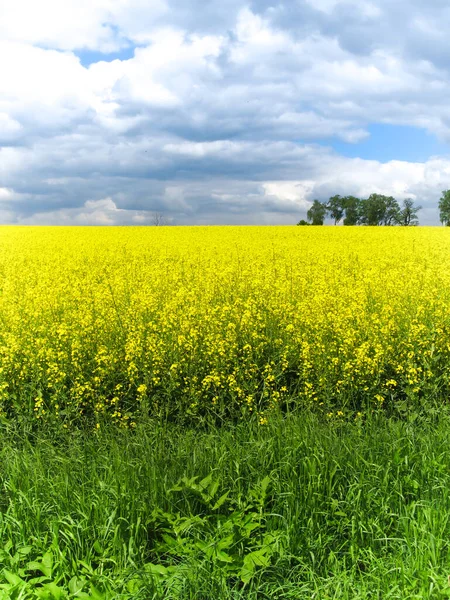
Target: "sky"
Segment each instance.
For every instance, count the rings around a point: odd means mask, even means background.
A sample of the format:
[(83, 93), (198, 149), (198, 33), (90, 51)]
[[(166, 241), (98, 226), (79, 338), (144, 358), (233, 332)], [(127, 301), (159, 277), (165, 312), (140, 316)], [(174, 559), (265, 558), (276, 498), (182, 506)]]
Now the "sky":
[(323, 201), (336, 194), (366, 197), (373, 192), (395, 196), (400, 201), (409, 196), (423, 207), (419, 214), (421, 225), (439, 225), (438, 203), (442, 190), (450, 188), (450, 4), (443, 0), (221, 0), (0, 0), (0, 224), (152, 225), (156, 213), (172, 224), (294, 224), (304, 217), (314, 198)]

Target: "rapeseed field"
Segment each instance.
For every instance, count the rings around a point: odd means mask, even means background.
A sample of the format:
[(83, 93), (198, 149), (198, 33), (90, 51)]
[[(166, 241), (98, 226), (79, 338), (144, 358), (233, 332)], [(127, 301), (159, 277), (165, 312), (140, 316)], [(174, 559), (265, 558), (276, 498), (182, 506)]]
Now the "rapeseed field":
[(131, 228), (1, 227), (0, 244), (0, 600), (230, 600), (292, 599), (395, 600), (450, 598), (450, 443), (449, 379), (450, 375), (450, 237), (448, 228), (352, 227), (143, 227)]
[(277, 413), (304, 407), (319, 411), (328, 419), (363, 418), (369, 411), (393, 410), (432, 399), (446, 401), (450, 383), (450, 272), (446, 267), (450, 252), (450, 237), (446, 228), (353, 227), (135, 227), (131, 228), (1, 227), (0, 232), (0, 407), (4, 419), (20, 415), (43, 421), (58, 420), (69, 428), (85, 421), (98, 430), (107, 420), (132, 429), (142, 415), (189, 422), (255, 419), (263, 426)]

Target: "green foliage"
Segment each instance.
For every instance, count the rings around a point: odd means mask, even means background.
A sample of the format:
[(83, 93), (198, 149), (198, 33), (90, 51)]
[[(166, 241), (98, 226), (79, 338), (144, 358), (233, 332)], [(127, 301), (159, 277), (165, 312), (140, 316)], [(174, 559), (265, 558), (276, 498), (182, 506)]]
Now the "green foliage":
[(450, 190), (444, 190), (440, 199), (439, 202), (440, 220), (443, 225), (450, 226)]
[(323, 225), (324, 221), (327, 211), (327, 205), (323, 203), (316, 199), (315, 198), (312, 205), (307, 213), (307, 217), (308, 221), (310, 221), (312, 225)]
[[(361, 200), (354, 196), (344, 196), (336, 195), (331, 197), (326, 205), (326, 209), (329, 215), (334, 221), (335, 225), (343, 219), (344, 226), (360, 224), (373, 225), (397, 225), (409, 226), (418, 224), (417, 212), (423, 207), (414, 205), (413, 200), (409, 198), (405, 199), (401, 208), (394, 197), (373, 193), (366, 199)], [(324, 215), (322, 210), (323, 204), (315, 200), (308, 218), (315, 224), (323, 224)], [(448, 206), (445, 210), (445, 201), (441, 200), (440, 205), (444, 207), (441, 211), (441, 219), (446, 209), (450, 215), (450, 190), (449, 192)], [(306, 221), (302, 220), (299, 224), (306, 225)]]
[(363, 199), (361, 202), (360, 223), (371, 226), (382, 225), (392, 225), (398, 222), (400, 210), (399, 206), (394, 197), (373, 193), (367, 199)]
[(307, 226), (311, 224), (306, 221), (307, 220), (302, 219), (296, 224), (299, 226)]
[[(326, 205), (315, 200), (308, 213), (308, 220), (317, 225), (322, 225), (327, 212), (333, 220), (335, 225), (343, 219), (344, 226), (361, 224), (370, 225), (401, 225), (405, 226), (418, 225), (418, 212), (423, 207), (414, 205), (413, 200), (409, 198), (405, 199), (401, 208), (394, 197), (373, 193), (368, 198), (362, 200), (354, 196), (345, 196), (335, 195), (331, 197)], [(439, 204), (441, 212), (441, 221), (450, 224), (450, 191), (448, 191), (448, 200), (444, 195)], [(307, 225), (307, 221), (301, 220), (297, 225)]]
[(359, 198), (350, 195), (341, 198), (342, 203), (345, 213), (345, 217), (343, 223), (348, 226), (357, 225), (359, 221), (361, 208), (361, 201)]
[(350, 419), (315, 416), (306, 412), (260, 426), (253, 423), (203, 432), (150, 422), (133, 432), (112, 427), (95, 435), (41, 429), (35, 436), (25, 429), (3, 428), (0, 452), (0, 537), (0, 599), (29, 600), (43, 599), (134, 600), (299, 598), (398, 599), (449, 597), (448, 576), (448, 540), (450, 536), (450, 450), (448, 439), (450, 416), (445, 406), (437, 410), (430, 404), (407, 411), (396, 411), (397, 418), (389, 420), (380, 413)]
[(155, 544), (154, 550), (161, 560), (175, 566), (182, 561), (207, 561), (222, 571), (225, 577), (238, 578), (247, 585), (256, 574), (258, 567), (269, 567), (283, 548), (285, 540), (285, 533), (279, 530), (267, 530), (268, 517), (265, 510), (270, 478), (267, 476), (250, 489), (246, 498), (231, 498), (229, 489), (225, 493), (219, 492), (219, 481), (210, 474), (198, 483), (198, 477), (184, 478), (168, 492), (182, 494), (188, 504), (194, 499), (187, 518), (179, 513), (168, 513), (156, 508), (151, 522), (159, 537)]
[(397, 224), (404, 226), (413, 226), (419, 223), (417, 214), (420, 209), (421, 211), (422, 206), (415, 206), (413, 201), (410, 197), (406, 199), (404, 199), (402, 207), (398, 213)]
[(343, 199), (340, 195), (336, 195), (329, 198), (327, 205), (327, 210), (330, 216), (334, 221), (335, 226), (340, 221), (344, 215), (344, 208)]

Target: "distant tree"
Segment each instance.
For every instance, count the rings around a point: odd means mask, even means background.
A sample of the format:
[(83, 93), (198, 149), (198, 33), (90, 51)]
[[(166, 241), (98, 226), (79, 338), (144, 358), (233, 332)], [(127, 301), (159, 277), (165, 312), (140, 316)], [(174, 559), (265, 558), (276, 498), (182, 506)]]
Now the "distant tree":
[(167, 225), (167, 220), (162, 213), (156, 212), (154, 212), (152, 216), (152, 225), (155, 226), (162, 226)]
[(394, 197), (373, 193), (366, 199), (361, 200), (360, 223), (373, 226), (378, 225), (392, 225), (397, 222), (400, 208)]
[(316, 199), (315, 198), (312, 205), (307, 213), (307, 217), (308, 221), (310, 221), (312, 225), (323, 225), (324, 220), (327, 212), (327, 206), (323, 203)]
[(400, 209), (398, 214), (397, 223), (402, 226), (409, 226), (418, 225), (419, 223), (417, 213), (423, 208), (420, 206), (415, 206), (413, 200), (410, 198), (408, 198), (403, 200), (402, 208)]
[(335, 226), (341, 219), (344, 215), (344, 209), (342, 201), (343, 200), (340, 195), (337, 195), (330, 197), (330, 198), (327, 204), (327, 210), (330, 216), (334, 221)]
[(381, 224), (383, 219), (384, 213), (384, 203), (381, 198), (379, 194), (371, 194), (369, 197), (361, 200), (360, 212), (360, 216), (359, 220), (361, 224), (372, 226), (379, 225)]
[(308, 226), (311, 224), (306, 221), (307, 220), (302, 219), (296, 224), (299, 226)]
[(446, 226), (450, 226), (450, 190), (444, 190), (440, 199), (439, 202), (440, 220), (442, 224)]
[(359, 198), (350, 195), (341, 198), (342, 205), (345, 213), (343, 224), (347, 226), (357, 225), (359, 220), (361, 207), (361, 201)]
[(389, 226), (394, 225), (398, 222), (400, 213), (400, 207), (397, 201), (394, 197), (390, 196), (386, 197), (385, 195), (384, 200), (384, 204), (385, 208), (383, 220), (383, 224)]

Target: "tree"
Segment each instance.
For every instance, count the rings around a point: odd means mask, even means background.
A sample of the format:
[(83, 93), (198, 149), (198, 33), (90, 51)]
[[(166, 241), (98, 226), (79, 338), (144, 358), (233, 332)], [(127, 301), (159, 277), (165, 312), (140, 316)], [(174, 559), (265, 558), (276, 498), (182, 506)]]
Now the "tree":
[(345, 212), (345, 217), (343, 223), (346, 226), (351, 226), (357, 225), (360, 216), (361, 204), (361, 200), (358, 198), (350, 195), (345, 197), (341, 198), (342, 205)]
[(370, 197), (361, 201), (361, 211), (360, 222), (364, 224), (373, 226), (380, 225), (392, 225), (397, 222), (400, 208), (394, 197), (375, 193), (368, 196)]
[(325, 204), (316, 199), (315, 198), (312, 205), (307, 213), (307, 217), (308, 221), (310, 221), (312, 225), (323, 225), (324, 220), (327, 212), (327, 208)]
[(400, 213), (400, 207), (397, 201), (394, 197), (390, 196), (388, 197), (384, 197), (384, 201), (385, 209), (384, 213), (383, 224), (389, 226), (396, 224), (398, 222)]
[(360, 221), (363, 225), (376, 226), (381, 224), (383, 220), (384, 212), (384, 203), (380, 195), (376, 194), (371, 194), (368, 199), (361, 199)]
[(440, 199), (439, 202), (440, 220), (442, 224), (446, 226), (450, 226), (450, 190), (444, 190)]
[(397, 223), (402, 226), (409, 226), (418, 225), (419, 221), (418, 222), (417, 212), (423, 208), (420, 206), (414, 206), (414, 202), (411, 198), (403, 199), (403, 205), (399, 212), (398, 216)]
[(327, 210), (330, 216), (334, 221), (335, 225), (341, 220), (344, 214), (344, 210), (342, 202), (342, 199), (340, 195), (337, 195), (330, 197), (330, 198), (327, 204)]
[(311, 224), (306, 221), (307, 220), (302, 219), (296, 224), (299, 226), (308, 226)]
[(167, 225), (167, 221), (163, 214), (158, 212), (154, 212), (152, 216), (152, 225), (155, 226), (163, 226)]

